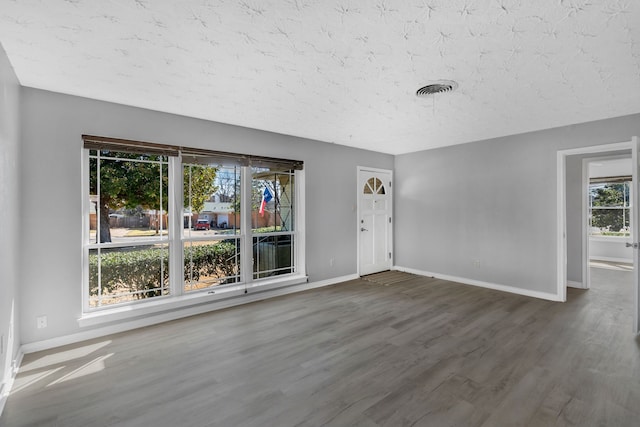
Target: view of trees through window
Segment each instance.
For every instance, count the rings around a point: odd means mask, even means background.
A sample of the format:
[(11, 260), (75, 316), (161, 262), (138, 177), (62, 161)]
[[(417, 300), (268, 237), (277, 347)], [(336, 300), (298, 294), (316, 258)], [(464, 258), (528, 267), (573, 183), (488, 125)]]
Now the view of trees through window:
[(630, 235), (630, 181), (622, 182), (610, 182), (592, 183), (589, 187), (589, 213), (590, 235), (595, 236), (626, 236)]
[[(156, 297), (204, 290), (213, 287), (241, 282), (244, 277), (255, 280), (294, 272), (294, 171), (284, 168), (227, 166), (203, 160), (179, 164), (179, 157), (98, 150), (88, 150), (88, 188), (89, 192), (87, 245), (88, 267), (88, 309)], [(169, 170), (182, 171), (182, 188), (178, 191)], [(250, 206), (242, 207), (242, 188), (251, 188)], [(241, 259), (251, 256), (250, 269), (243, 277)], [(173, 200), (182, 200), (182, 212), (172, 212)], [(249, 171), (250, 181), (246, 185), (242, 183), (243, 169)], [(173, 250), (176, 244), (182, 249), (179, 253)], [(245, 241), (252, 247), (244, 248)], [(180, 169), (171, 169), (175, 163)], [(179, 229), (171, 231), (179, 223)], [(251, 237), (247, 240), (249, 228)]]
[(89, 194), (90, 202), (89, 233), (90, 245), (88, 254), (89, 268), (89, 307), (96, 307), (169, 294), (169, 251), (167, 231), (168, 207), (168, 159), (164, 156), (91, 150), (89, 154)]

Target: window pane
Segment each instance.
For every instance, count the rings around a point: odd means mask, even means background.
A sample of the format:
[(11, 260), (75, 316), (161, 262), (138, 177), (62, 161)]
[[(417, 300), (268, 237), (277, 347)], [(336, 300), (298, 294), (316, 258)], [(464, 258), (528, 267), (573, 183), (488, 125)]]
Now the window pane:
[(629, 217), (630, 209), (624, 208), (593, 208), (591, 212), (591, 235), (601, 235), (622, 236), (630, 234), (630, 219)]
[(590, 191), (592, 195), (592, 206), (607, 207), (621, 207), (625, 206), (625, 200), (629, 200), (626, 195), (626, 183), (607, 183), (605, 184), (598, 184), (590, 185)]
[(252, 227), (253, 233), (263, 233), (294, 230), (294, 190), (295, 178), (294, 171), (286, 170), (277, 170), (262, 168), (252, 168)]
[(89, 253), (89, 307), (96, 307), (134, 301), (169, 294), (168, 248), (167, 244), (128, 247), (91, 249)]
[(187, 165), (183, 165), (184, 177), (184, 227), (188, 230), (185, 237), (194, 237), (218, 234), (236, 234), (240, 226), (240, 169), (235, 167), (225, 167), (213, 165)]
[[(98, 243), (97, 236), (97, 223), (98, 201), (97, 169), (97, 164), (98, 160), (96, 158), (90, 157), (89, 162), (90, 173), (89, 188), (89, 229), (89, 243)], [(95, 150), (91, 150), (91, 153), (96, 153)]]
[(589, 215), (590, 227), (590, 235), (599, 236), (626, 236), (630, 235), (629, 202), (629, 188), (630, 182), (605, 182), (601, 183), (590, 184), (589, 189), (589, 198), (590, 210)]
[(240, 257), (239, 246), (240, 242), (240, 238), (230, 238), (230, 239), (211, 241), (189, 241), (184, 243), (184, 291), (191, 291), (205, 289), (210, 287), (238, 282), (239, 280)]
[(363, 193), (366, 194), (373, 194), (373, 191), (369, 183), (367, 182), (364, 187)]
[(168, 219), (168, 164), (165, 158), (158, 156), (141, 155), (109, 152), (101, 152), (99, 157), (90, 157), (90, 192), (89, 233), (90, 243), (128, 243), (139, 240), (157, 239), (166, 239)]
[(294, 272), (293, 255), (293, 236), (289, 234), (287, 235), (276, 235), (254, 236), (253, 241), (253, 258), (254, 256), (253, 275), (254, 279), (292, 273)]
[(194, 291), (239, 281), (240, 255), (240, 239), (233, 237), (226, 239), (213, 237), (217, 235), (239, 235), (240, 217), (240, 168), (215, 165), (200, 165), (184, 164), (183, 168), (185, 212), (184, 217), (184, 225), (185, 229), (183, 245), (184, 257), (184, 292)]

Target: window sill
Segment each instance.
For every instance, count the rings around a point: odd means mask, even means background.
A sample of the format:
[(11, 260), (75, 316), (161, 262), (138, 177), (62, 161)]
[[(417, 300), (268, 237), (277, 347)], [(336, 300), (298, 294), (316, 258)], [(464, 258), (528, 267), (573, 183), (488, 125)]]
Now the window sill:
[(629, 236), (589, 236), (589, 240), (592, 241), (599, 241), (618, 242), (631, 242), (631, 237)]
[(246, 286), (242, 284), (223, 289), (212, 288), (208, 290), (174, 297), (165, 297), (147, 302), (110, 308), (83, 314), (78, 320), (79, 327), (88, 327), (154, 315), (159, 315), (200, 306), (207, 307), (192, 313), (211, 311), (256, 300), (255, 295), (284, 287), (292, 286), (307, 283), (309, 277), (305, 275), (293, 275), (274, 279), (263, 279), (252, 282)]

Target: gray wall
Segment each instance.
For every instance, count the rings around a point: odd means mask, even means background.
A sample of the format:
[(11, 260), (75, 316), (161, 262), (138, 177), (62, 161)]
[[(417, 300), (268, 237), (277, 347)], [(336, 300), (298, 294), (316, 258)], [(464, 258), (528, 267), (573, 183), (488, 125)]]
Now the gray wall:
[[(628, 141), (635, 135), (640, 135), (640, 115), (628, 116), (420, 152), (397, 156), (395, 163), (395, 213), (395, 262), (397, 266), (518, 288), (523, 290), (555, 294), (557, 266), (556, 241), (556, 168), (557, 150)], [(480, 268), (474, 267), (473, 260), (480, 260)]]
[(20, 337), (17, 318), (19, 313), (18, 294), (18, 282), (19, 278), (18, 259), (20, 248), (20, 242), (18, 237), (19, 223), (18, 211), (20, 190), (18, 177), (19, 157), (19, 117), (20, 89), (19, 84), (2, 46), (0, 44), (0, 336), (2, 351), (0, 355), (0, 394), (11, 373), (11, 363), (17, 354), (20, 343)]
[[(21, 312), (23, 344), (80, 332), (77, 320), (81, 314), (82, 255), (81, 161), (82, 145), (81, 134), (91, 134), (194, 147), (295, 159), (305, 161), (306, 197), (306, 248), (307, 270), (311, 282), (333, 278), (356, 273), (356, 178), (358, 165), (393, 169), (393, 156), (325, 143), (201, 120), (32, 89), (23, 88), (22, 152), (24, 160), (21, 169), (22, 192), (21, 209), (24, 224), (34, 225), (20, 230), (23, 241), (20, 284), (23, 303)], [(36, 329), (36, 316), (48, 315), (48, 328)], [(329, 258), (336, 259), (332, 268), (329, 264)]]

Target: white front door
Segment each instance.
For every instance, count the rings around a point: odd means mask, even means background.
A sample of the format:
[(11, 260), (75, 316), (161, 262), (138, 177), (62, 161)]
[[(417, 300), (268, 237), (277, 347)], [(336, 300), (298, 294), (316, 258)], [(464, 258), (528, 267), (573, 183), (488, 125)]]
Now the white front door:
[(391, 269), (392, 264), (392, 200), (391, 183), (392, 175), (391, 171), (375, 169), (358, 168), (358, 215), (359, 275), (365, 275)]

